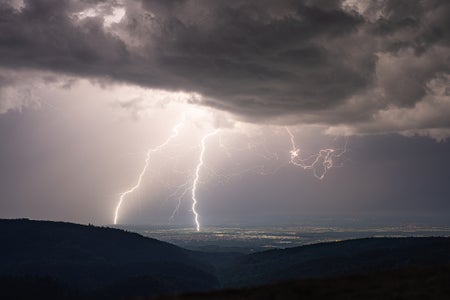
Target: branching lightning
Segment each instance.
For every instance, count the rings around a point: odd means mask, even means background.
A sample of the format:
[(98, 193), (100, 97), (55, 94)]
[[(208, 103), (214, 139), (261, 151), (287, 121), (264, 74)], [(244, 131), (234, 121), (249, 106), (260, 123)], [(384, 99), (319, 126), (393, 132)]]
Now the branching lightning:
[(132, 193), (140, 187), (143, 178), (149, 166), (150, 159), (152, 154), (158, 152), (171, 142), (174, 138), (178, 136), (180, 129), (184, 124), (185, 120), (185, 114), (183, 114), (181, 121), (175, 125), (170, 136), (161, 144), (155, 147), (150, 149), (147, 151), (144, 166), (138, 177), (138, 179), (135, 185), (120, 194), (119, 202), (117, 204), (115, 210), (114, 221), (115, 226), (117, 223), (120, 209), (126, 197), (127, 196)]
[[(321, 180), (324, 178), (328, 170), (334, 166), (334, 159), (342, 156), (346, 151), (348, 139), (346, 142), (342, 151), (338, 152), (332, 148), (328, 148), (320, 149), (318, 153), (309, 156), (305, 158), (301, 158), (301, 154), (300, 149), (296, 144), (294, 135), (291, 130), (287, 126), (285, 128), (290, 137), (291, 146), (292, 146), (290, 153), (290, 163), (294, 165), (302, 168), (305, 170), (312, 170), (315, 177)], [(320, 173), (320, 169), (322, 170)]]
[(200, 228), (199, 217), (197, 210), (196, 212), (197, 198), (197, 194), (196, 196), (200, 176), (200, 172), (202, 167), (204, 163), (204, 156), (206, 149), (206, 143), (207, 139), (215, 135), (219, 132), (219, 128), (209, 133), (204, 136), (203, 137), (201, 141), (201, 149), (199, 157), (199, 160), (195, 170), (195, 176), (193, 181), (191, 197), (192, 197), (192, 211), (195, 217), (196, 230), (200, 232)]
[(174, 220), (174, 219), (178, 212), (181, 204), (181, 202), (184, 197), (188, 192), (188, 191), (191, 187), (190, 188), (189, 182), (185, 182), (185, 183), (177, 187), (174, 192), (170, 194), (168, 198), (175, 198), (177, 199), (177, 203), (175, 208), (172, 213), (172, 214), (169, 219), (170, 220)]
[[(175, 168), (170, 168), (171, 172), (182, 174), (190, 174), (187, 180), (172, 191), (166, 199), (176, 200), (176, 206), (168, 220), (173, 220), (179, 211), (182, 200), (190, 193), (191, 203), (191, 210), (194, 217), (195, 229), (199, 232), (201, 227), (197, 210), (198, 200), (198, 191), (202, 176), (214, 176), (220, 182), (224, 184), (233, 178), (242, 176), (246, 174), (273, 175), (283, 168), (289, 165), (300, 167), (304, 170), (310, 170), (317, 179), (322, 180), (331, 168), (339, 166), (336, 162), (347, 150), (347, 139), (343, 148), (324, 148), (311, 155), (305, 155), (296, 144), (294, 132), (288, 127), (284, 127), (289, 137), (290, 147), (288, 160), (282, 159), (286, 150), (275, 150), (266, 142), (266, 137), (259, 138), (255, 141), (244, 131), (243, 136), (248, 138), (247, 142), (240, 141), (238, 146), (226, 146), (221, 135), (217, 145), (230, 162), (224, 170), (213, 166), (205, 175), (205, 154), (207, 150), (208, 140), (219, 133), (221, 129), (215, 129), (203, 135), (198, 146), (194, 146), (190, 151), (199, 147), (198, 160), (193, 172), (189, 171), (179, 171)], [(119, 200), (115, 208), (114, 217), (114, 225), (118, 222), (120, 209), (129, 195), (139, 189), (150, 166), (150, 161), (155, 153), (162, 151), (174, 139), (179, 135), (180, 129), (186, 122), (186, 113), (183, 113), (181, 121), (174, 126), (170, 135), (162, 144), (147, 150), (144, 164), (135, 184), (120, 194)], [(235, 160), (234, 153), (252, 154), (246, 158), (252, 163), (252, 167), (247, 167), (240, 160)], [(238, 171), (230, 174), (230, 166), (238, 167)], [(273, 163), (269, 169), (265, 166), (269, 162)], [(174, 188), (168, 180), (167, 187)], [(184, 147), (183, 155), (188, 148)], [(177, 156), (171, 158), (174, 162)], [(276, 134), (280, 133), (277, 127)], [(257, 167), (253, 166), (256, 161)], [(265, 161), (260, 165), (261, 160)]]

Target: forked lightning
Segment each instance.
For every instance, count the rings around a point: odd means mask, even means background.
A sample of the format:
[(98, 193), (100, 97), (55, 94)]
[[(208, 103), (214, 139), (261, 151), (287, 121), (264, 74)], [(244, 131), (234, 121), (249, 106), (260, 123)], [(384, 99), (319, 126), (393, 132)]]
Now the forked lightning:
[(336, 150), (332, 148), (328, 148), (320, 149), (318, 153), (310, 155), (305, 158), (301, 158), (301, 153), (295, 142), (295, 137), (291, 130), (287, 126), (285, 128), (290, 137), (291, 146), (290, 157), (290, 163), (296, 166), (298, 166), (306, 170), (312, 170), (315, 177), (321, 180), (324, 178), (328, 170), (334, 166), (334, 159), (342, 156), (346, 152), (347, 140), (341, 152), (336, 153)]
[(116, 206), (114, 216), (114, 224), (116, 225), (118, 220), (119, 214), (120, 209), (126, 197), (140, 187), (143, 178), (149, 166), (150, 159), (152, 154), (162, 150), (165, 146), (169, 144), (174, 138), (178, 136), (180, 129), (184, 124), (185, 120), (185, 114), (183, 114), (182, 119), (179, 123), (175, 125), (170, 136), (161, 144), (154, 148), (152, 148), (147, 151), (144, 166), (141, 172), (138, 177), (138, 179), (135, 185), (120, 194), (119, 201)]
[[(342, 150), (338, 150), (331, 148), (320, 149), (317, 153), (307, 156), (303, 156), (295, 141), (295, 137), (292, 131), (288, 127), (284, 127), (289, 136), (291, 146), (289, 164), (300, 167), (305, 170), (312, 170), (315, 177), (321, 180), (324, 178), (328, 170), (335, 166), (335, 159), (341, 157), (346, 151), (348, 139)], [(198, 190), (202, 168), (204, 165), (208, 139), (219, 133), (220, 129), (216, 129), (202, 136), (200, 144), (200, 151), (198, 161), (193, 175), (192, 184), (186, 183), (178, 187), (169, 197), (178, 199), (178, 203), (171, 217), (173, 219), (179, 208), (182, 199), (190, 188), (191, 191), (191, 198), (192, 202), (191, 209), (194, 216), (195, 227), (197, 231), (200, 231), (200, 226), (199, 215), (197, 210), (198, 198)], [(146, 154), (145, 162), (136, 182), (133, 186), (120, 194), (119, 200), (115, 208), (114, 219), (114, 224), (117, 224), (119, 216), (120, 209), (127, 197), (140, 187), (149, 165), (152, 154), (162, 150), (175, 138), (179, 135), (180, 129), (185, 124), (186, 114), (183, 114), (181, 121), (175, 125), (170, 136), (161, 144), (154, 148), (149, 149)], [(274, 159), (279, 159), (275, 152)], [(224, 149), (222, 141), (220, 145)], [(228, 156), (232, 156), (227, 152)]]

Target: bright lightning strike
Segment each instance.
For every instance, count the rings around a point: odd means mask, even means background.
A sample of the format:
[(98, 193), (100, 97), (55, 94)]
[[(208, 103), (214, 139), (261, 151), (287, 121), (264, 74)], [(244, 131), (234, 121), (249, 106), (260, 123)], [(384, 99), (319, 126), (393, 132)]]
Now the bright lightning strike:
[[(346, 152), (347, 142), (345, 143), (344, 147), (341, 152), (336, 153), (336, 150), (331, 148), (320, 149), (318, 153), (309, 156), (305, 158), (301, 158), (300, 154), (300, 150), (295, 143), (295, 139), (294, 135), (288, 127), (284, 127), (289, 135), (292, 148), (290, 152), (290, 163), (294, 165), (302, 168), (305, 170), (312, 170), (315, 177), (321, 180), (324, 178), (328, 170), (334, 166), (334, 159), (340, 157)], [(320, 172), (320, 168), (322, 171)]]
[(120, 209), (126, 197), (140, 187), (143, 178), (148, 168), (150, 160), (152, 154), (158, 152), (171, 142), (174, 138), (178, 136), (180, 129), (184, 124), (186, 117), (184, 113), (180, 122), (176, 124), (172, 130), (172, 134), (161, 144), (155, 147), (150, 149), (147, 151), (144, 166), (138, 177), (136, 184), (127, 190), (121, 193), (120, 196), (119, 201), (115, 209), (114, 220), (115, 226), (117, 223)]
[[(269, 147), (264, 139), (264, 143), (254, 143), (248, 142), (247, 147), (229, 148), (224, 145), (222, 138), (219, 142), (221, 148), (227, 156), (235, 165), (240, 166), (241, 164), (235, 161), (231, 154), (231, 150), (241, 152), (245, 152), (249, 151), (254, 158), (253, 152), (257, 151), (257, 156), (267, 161), (276, 161), (277, 166), (267, 170), (264, 165), (256, 168), (249, 168), (227, 176), (218, 171), (210, 171), (225, 182), (236, 176), (241, 176), (245, 173), (251, 173), (255, 172), (262, 175), (272, 174), (276, 173), (279, 169), (289, 164), (303, 168), (305, 170), (311, 170), (315, 177), (322, 180), (330, 169), (336, 166), (336, 160), (344, 154), (347, 150), (347, 139), (343, 149), (323, 148), (316, 153), (308, 156), (304, 155), (296, 143), (294, 134), (288, 127), (284, 127), (290, 138), (291, 149), (289, 150), (290, 158), (288, 162), (281, 162), (279, 153), (275, 152)], [(197, 210), (198, 198), (198, 191), (200, 180), (204, 166), (208, 140), (212, 137), (219, 133), (220, 129), (216, 129), (202, 136), (199, 146), (200, 150), (197, 163), (194, 172), (191, 179), (176, 188), (174, 192), (169, 195), (168, 199), (173, 199), (177, 200), (177, 204), (169, 220), (173, 220), (178, 212), (183, 198), (187, 195), (190, 189), (191, 195), (191, 210), (194, 216), (195, 227), (198, 232), (201, 227)], [(173, 127), (171, 135), (161, 144), (147, 151), (144, 165), (134, 185), (120, 194), (119, 200), (115, 208), (114, 219), (114, 224), (117, 224), (119, 216), (120, 208), (128, 196), (140, 188), (141, 184), (150, 164), (153, 154), (161, 151), (174, 139), (179, 135), (180, 128), (186, 124), (186, 113), (184, 113), (181, 120)], [(202, 111), (192, 110), (196, 119), (201, 116)], [(262, 151), (257, 150), (262, 147)]]
[(200, 176), (200, 172), (202, 167), (204, 163), (204, 156), (206, 149), (206, 143), (207, 139), (215, 135), (219, 132), (219, 128), (209, 133), (204, 136), (203, 137), (201, 141), (201, 149), (199, 157), (199, 161), (196, 168), (195, 173), (195, 175), (192, 187), (192, 211), (195, 217), (196, 230), (200, 232), (200, 228), (199, 217), (197, 210), (196, 212), (197, 198), (197, 194), (196, 196)]

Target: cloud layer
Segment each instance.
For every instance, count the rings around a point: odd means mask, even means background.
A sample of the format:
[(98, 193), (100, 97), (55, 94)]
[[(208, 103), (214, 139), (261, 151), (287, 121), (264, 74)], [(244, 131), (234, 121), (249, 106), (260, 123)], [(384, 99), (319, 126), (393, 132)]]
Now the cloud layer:
[[(15, 1), (0, 1), (0, 65), (4, 70), (11, 69), (24, 71), (40, 70), (92, 78), (105, 78), (151, 88), (198, 93), (202, 104), (231, 112), (245, 120), (254, 122), (323, 124), (329, 127), (328, 133), (362, 133), (401, 132), (407, 134), (425, 134), (440, 138), (446, 138), (450, 132), (450, 2), (443, 0), (340, 1), (334, 0), (310, 1), (263, 1), (155, 0), (151, 1), (29, 0), (22, 3)], [(0, 90), (14, 86), (6, 71), (1, 71)], [(1, 93), (0, 103), (6, 103)]]

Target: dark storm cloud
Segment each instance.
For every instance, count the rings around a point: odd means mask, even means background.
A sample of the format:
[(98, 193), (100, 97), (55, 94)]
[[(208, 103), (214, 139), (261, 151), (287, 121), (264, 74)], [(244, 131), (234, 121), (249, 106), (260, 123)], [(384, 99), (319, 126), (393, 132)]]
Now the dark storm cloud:
[[(348, 129), (352, 132), (373, 132), (423, 130), (449, 131), (448, 122), (435, 122), (430, 126), (431, 119), (443, 120), (450, 109), (449, 86), (450, 1), (334, 1), (213, 1), (199, 0), (107, 1), (31, 0), (25, 2), (23, 7), (15, 8), (6, 1), (0, 2), (0, 64), (5, 68), (37, 69), (67, 73), (80, 76), (109, 78), (153, 88), (190, 91), (202, 94), (203, 104), (233, 112), (248, 120), (259, 121), (319, 123)], [(121, 6), (127, 12), (119, 23), (105, 25), (103, 18)], [(397, 114), (406, 116), (400, 123)]]
[(27, 1), (24, 8), (18, 11), (9, 6), (2, 4), (0, 12), (0, 27), (1, 63), (4, 67), (41, 69), (59, 71), (84, 75), (107, 75), (113, 71), (111, 63), (119, 63), (125, 61), (127, 53), (125, 43), (105, 32), (103, 26), (103, 18), (87, 18), (76, 25), (70, 15), (82, 9), (89, 7), (88, 2), (81, 1), (80, 6), (68, 1)]
[(354, 32), (363, 21), (360, 16), (335, 9), (323, 9), (300, 2), (271, 2), (251, 1), (223, 2), (185, 2), (175, 1), (161, 9), (161, 2), (150, 2), (143, 6), (155, 12), (156, 21), (163, 29), (161, 36), (157, 36), (156, 48), (157, 66), (170, 73), (171, 79), (179, 88), (187, 88), (197, 91), (206, 96), (210, 105), (254, 116), (276, 115), (295, 110), (299, 111), (318, 110), (336, 105), (354, 92), (363, 88), (370, 82), (370, 71), (373, 67), (373, 59), (367, 57), (367, 64), (357, 71), (352, 67), (347, 59), (336, 59), (340, 49), (326, 47), (321, 41), (338, 39)]

